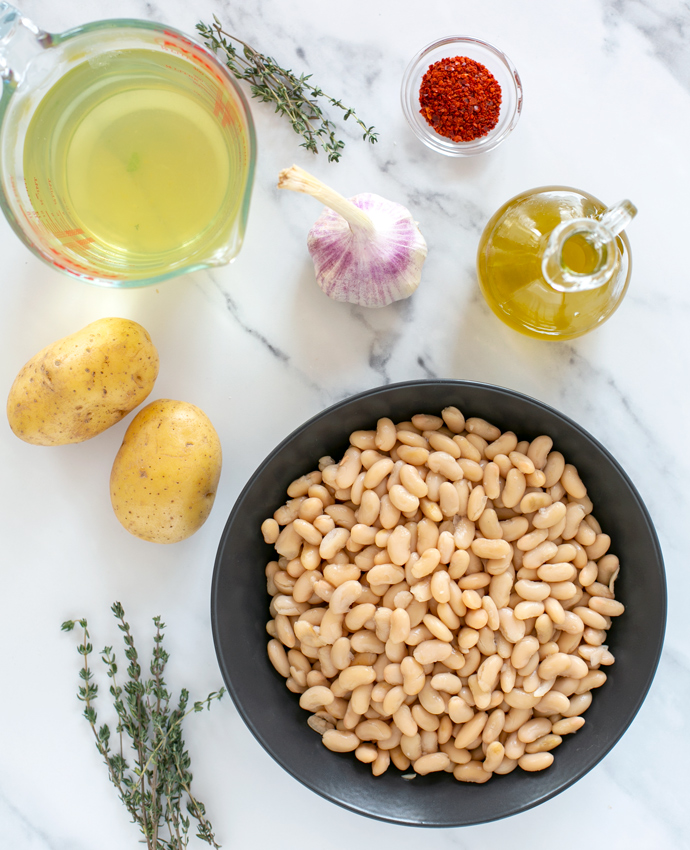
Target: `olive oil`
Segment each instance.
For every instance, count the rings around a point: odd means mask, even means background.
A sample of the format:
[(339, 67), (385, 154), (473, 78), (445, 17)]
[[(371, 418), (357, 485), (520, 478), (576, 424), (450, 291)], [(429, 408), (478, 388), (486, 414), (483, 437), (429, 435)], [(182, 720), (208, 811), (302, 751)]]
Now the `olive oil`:
[(44, 96), (31, 120), (23, 147), (27, 191), (37, 216), (52, 232), (59, 230), (64, 250), (81, 256), (84, 263), (96, 272), (115, 269), (140, 270), (141, 277), (164, 273), (177, 266), (205, 258), (225, 241), (228, 223), (237, 217), (246, 179), (247, 157), (236, 139), (238, 122), (233, 123), (229, 105), (195, 66), (180, 57), (145, 49), (113, 51), (77, 66), (61, 78)]
[[(547, 187), (518, 195), (499, 209), (486, 226), (479, 243), (477, 266), (480, 287), (493, 312), (513, 329), (538, 338), (567, 339), (579, 336), (601, 323), (611, 315), (621, 301), (628, 283), (630, 264), (627, 241), (617, 236), (616, 243), (620, 255), (610, 279), (599, 287), (582, 291), (560, 292), (549, 284), (542, 273), (542, 259), (550, 235), (561, 222), (585, 218), (595, 218), (605, 211), (605, 206), (592, 196), (567, 188)], [(599, 261), (599, 254), (585, 235), (576, 233), (563, 243), (560, 259), (561, 265), (577, 275), (588, 275), (594, 272)]]

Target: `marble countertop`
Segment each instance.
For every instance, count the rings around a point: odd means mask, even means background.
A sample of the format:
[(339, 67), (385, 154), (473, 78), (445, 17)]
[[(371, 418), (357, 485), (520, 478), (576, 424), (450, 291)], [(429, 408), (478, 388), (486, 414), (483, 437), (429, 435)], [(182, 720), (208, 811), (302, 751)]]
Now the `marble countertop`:
[[(140, 839), (109, 782), (76, 698), (79, 658), (60, 625), (65, 619), (87, 616), (95, 649), (119, 642), (109, 605), (120, 600), (143, 648), (148, 645), (153, 615), (161, 614), (167, 625), (170, 687), (188, 686), (196, 699), (221, 685), (210, 629), (209, 591), (216, 547), (233, 502), (257, 465), (291, 430), (328, 405), (358, 391), (395, 381), (431, 377), (479, 380), (511, 388), (546, 402), (580, 423), (613, 453), (638, 487), (658, 530), (669, 577), (669, 619), (664, 653), (649, 696), (626, 735), (594, 770), (558, 797), (519, 816), (482, 826), (427, 832), (370, 821), (323, 800), (288, 776), (252, 738), (229, 698), (185, 722), (197, 788), (224, 848), (339, 849), (356, 846), (411, 850), (430, 838), (438, 850), (488, 847), (578, 850), (586, 843), (609, 848), (690, 848), (687, 784), (690, 659), (684, 615), (690, 593), (686, 523), (690, 510), (690, 461), (687, 447), (690, 295), (686, 263), (690, 120), (690, 6), (686, 0), (604, 0), (467, 3), (353, 0), (337, 5), (306, 0), (192, 3), (120, 0), (117, 15), (160, 20), (192, 34), (198, 16), (209, 22), (214, 12), (235, 32), (354, 106), (381, 137), (375, 146), (362, 144), (352, 123), (344, 125), (347, 147), (339, 165), (310, 155), (268, 105), (251, 102), (260, 148), (246, 243), (233, 265), (134, 291), (106, 290), (68, 279), (35, 258), (0, 220), (0, 387), (6, 394), (19, 368), (39, 349), (103, 316), (134, 318), (148, 329), (160, 353), (161, 369), (152, 397), (185, 399), (207, 411), (223, 442), (224, 468), (215, 505), (207, 524), (185, 543), (161, 547), (130, 536), (113, 516), (107, 491), (111, 464), (131, 416), (90, 442), (45, 450), (17, 441), (5, 421), (0, 426), (2, 565), (0, 572), (0, 847), (15, 850), (122, 850)], [(574, 342), (546, 343), (521, 336), (499, 323), (476, 287), (474, 261), (479, 233), (494, 210), (518, 191), (553, 183), (581, 187), (611, 204), (628, 196), (641, 211), (628, 230), (634, 257), (633, 281), (622, 307), (606, 325)], [(276, 190), (277, 172), (295, 161), (348, 195), (369, 190), (410, 207), (430, 245), (421, 286), (411, 299), (378, 311), (332, 302), (316, 286), (304, 239), (320, 208), (312, 199)], [(400, 78), (411, 55), (436, 38), (457, 33), (480, 37), (504, 49), (520, 71), (525, 93), (523, 116), (508, 142), (489, 154), (470, 159), (448, 159), (425, 148), (407, 127), (399, 102)], [(114, 14), (106, 0), (24, 0), (21, 11), (53, 32)]]

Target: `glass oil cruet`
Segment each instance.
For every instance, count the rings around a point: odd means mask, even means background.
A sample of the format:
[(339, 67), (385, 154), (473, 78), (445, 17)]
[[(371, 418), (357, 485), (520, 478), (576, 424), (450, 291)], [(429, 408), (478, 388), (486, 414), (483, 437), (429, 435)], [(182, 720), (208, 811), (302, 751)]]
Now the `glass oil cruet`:
[(593, 196), (570, 187), (550, 186), (524, 192), (506, 202), (490, 219), (480, 239), (477, 261), (477, 269), (480, 287), (489, 305), (499, 318), (515, 330), (536, 338), (562, 340), (575, 338), (593, 329), (608, 319), (620, 304), (629, 283), (631, 268), (630, 247), (624, 230), (638, 211), (627, 199), (609, 208)]

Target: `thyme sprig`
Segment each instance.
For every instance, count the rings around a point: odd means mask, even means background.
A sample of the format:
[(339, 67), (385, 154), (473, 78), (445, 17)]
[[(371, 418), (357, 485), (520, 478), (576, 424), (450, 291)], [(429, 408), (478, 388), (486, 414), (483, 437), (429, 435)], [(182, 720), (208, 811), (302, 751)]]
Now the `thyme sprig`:
[[(171, 694), (164, 681), (165, 666), (169, 656), (163, 646), (164, 624), (159, 616), (152, 618), (155, 628), (149, 678), (143, 678), (135, 643), (122, 606), (118, 601), (111, 608), (121, 631), (128, 663), (125, 682), (119, 684), (116, 656), (111, 646), (106, 646), (100, 653), (111, 683), (109, 688), (117, 718), (116, 730), (119, 740), (114, 750), (111, 746), (111, 731), (107, 724), (99, 725), (94, 703), (99, 693), (89, 662), (89, 656), (93, 651), (86, 618), (62, 623), (62, 631), (72, 631), (78, 622), (84, 635), (77, 648), (84, 661), (79, 674), (82, 683), (78, 690), (78, 699), (84, 703), (84, 716), (91, 726), (97, 748), (108, 768), (109, 776), (134, 823), (138, 824), (145, 839), (147, 850), (183, 850), (187, 847), (192, 819), (196, 821), (196, 835), (212, 847), (219, 849), (203, 803), (194, 797), (191, 791), (191, 762), (182, 737), (182, 722), (189, 714), (209, 709), (213, 701), (221, 699), (225, 691), (224, 687), (189, 706), (189, 692), (182, 688), (176, 707), (171, 709)], [(186, 804), (186, 816), (182, 808), (183, 800)]]
[[(311, 74), (298, 76), (288, 69), (284, 69), (271, 57), (262, 54), (237, 37), (223, 30), (219, 19), (214, 14), (214, 23), (210, 26), (200, 22), (196, 26), (207, 47), (214, 52), (221, 51), (228, 67), (235, 77), (249, 84), (252, 97), (275, 104), (275, 112), (285, 116), (289, 120), (294, 131), (305, 139), (301, 146), (314, 153), (318, 153), (319, 146), (326, 152), (329, 161), (339, 161), (345, 143), (336, 137), (336, 126), (324, 113), (318, 102), (319, 97), (332, 106), (343, 111), (343, 121), (352, 117), (363, 131), (362, 139), (374, 144), (379, 138), (373, 126), (369, 127), (356, 115), (354, 109), (344, 106), (341, 101), (328, 95), (311, 82)], [(231, 41), (240, 46), (235, 48)]]

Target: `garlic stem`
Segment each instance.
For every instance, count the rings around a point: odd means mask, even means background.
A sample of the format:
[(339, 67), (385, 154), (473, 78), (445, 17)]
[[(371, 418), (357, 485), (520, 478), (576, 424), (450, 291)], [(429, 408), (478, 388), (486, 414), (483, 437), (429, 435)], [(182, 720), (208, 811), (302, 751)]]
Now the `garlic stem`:
[(353, 203), (306, 171), (294, 165), (279, 172), (278, 188), (286, 189), (307, 194), (315, 198), (340, 215), (347, 221), (351, 229), (364, 231), (365, 235), (370, 237), (374, 235), (376, 229), (370, 217)]

